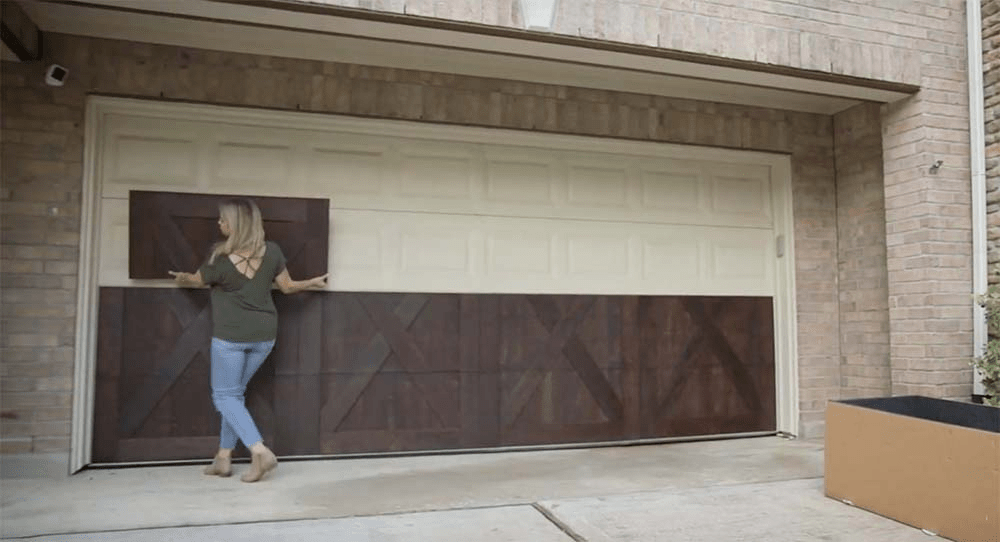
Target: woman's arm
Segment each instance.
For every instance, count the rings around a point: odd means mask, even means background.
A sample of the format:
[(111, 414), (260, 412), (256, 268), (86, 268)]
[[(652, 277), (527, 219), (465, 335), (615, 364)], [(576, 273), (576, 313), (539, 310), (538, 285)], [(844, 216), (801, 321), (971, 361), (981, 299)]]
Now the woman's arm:
[(324, 289), (328, 273), (323, 275), (300, 281), (292, 280), (286, 268), (285, 269), (275, 278), (275, 282), (282, 293), (286, 294), (290, 294), (309, 289)]
[(193, 273), (170, 271), (168, 273), (173, 276), (177, 284), (183, 287), (201, 287), (205, 286), (201, 276), (200, 270)]

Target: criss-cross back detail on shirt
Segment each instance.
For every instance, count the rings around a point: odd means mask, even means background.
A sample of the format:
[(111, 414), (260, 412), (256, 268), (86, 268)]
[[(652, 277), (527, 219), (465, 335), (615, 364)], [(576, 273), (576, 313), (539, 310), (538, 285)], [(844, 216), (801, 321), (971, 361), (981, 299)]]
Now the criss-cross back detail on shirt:
[[(263, 262), (263, 254), (259, 255), (244, 256), (234, 252), (228, 255), (230, 260), (238, 272), (245, 276), (248, 279), (252, 279), (260, 268)], [(255, 261), (257, 265), (253, 265)]]

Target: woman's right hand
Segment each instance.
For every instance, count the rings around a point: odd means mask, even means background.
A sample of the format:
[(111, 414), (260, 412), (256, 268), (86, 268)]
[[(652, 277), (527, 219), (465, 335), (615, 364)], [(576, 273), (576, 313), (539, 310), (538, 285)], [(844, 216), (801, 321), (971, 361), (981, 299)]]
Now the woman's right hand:
[(330, 273), (327, 273), (320, 276), (314, 277), (308, 280), (308, 287), (312, 289), (322, 289), (326, 287), (326, 282)]

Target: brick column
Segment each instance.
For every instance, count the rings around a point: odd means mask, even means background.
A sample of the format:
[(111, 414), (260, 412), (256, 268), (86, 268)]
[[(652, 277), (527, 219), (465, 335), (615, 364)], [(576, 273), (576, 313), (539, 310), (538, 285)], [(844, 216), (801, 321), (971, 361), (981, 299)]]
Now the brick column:
[[(926, 54), (924, 88), (917, 96), (883, 108), (883, 145), (885, 178), (886, 228), (892, 395), (917, 394), (963, 400), (969, 400), (972, 389), (972, 376), (969, 361), (972, 356), (972, 278), (971, 207), (967, 97), (962, 93), (941, 91), (967, 85), (965, 69), (954, 57)], [(943, 160), (943, 166), (935, 173), (929, 169), (935, 160)], [(960, 17), (953, 19), (954, 32), (962, 31)]]
[(886, 232), (880, 109), (877, 104), (862, 104), (834, 116), (834, 143), (836, 160), (839, 304), (840, 308), (841, 398), (884, 396), (891, 392), (889, 344), (888, 280), (886, 266)]

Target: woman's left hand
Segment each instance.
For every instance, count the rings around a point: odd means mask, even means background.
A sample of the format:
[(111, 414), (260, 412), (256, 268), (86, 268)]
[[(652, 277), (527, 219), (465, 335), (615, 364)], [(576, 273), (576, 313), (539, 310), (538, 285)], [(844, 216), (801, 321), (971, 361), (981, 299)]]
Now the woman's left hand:
[(174, 271), (167, 271), (174, 279), (176, 283), (182, 286), (203, 286), (200, 270), (195, 273), (190, 273)]

